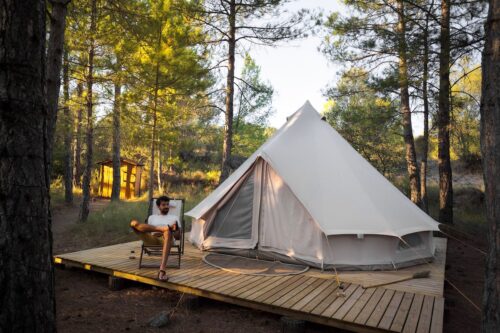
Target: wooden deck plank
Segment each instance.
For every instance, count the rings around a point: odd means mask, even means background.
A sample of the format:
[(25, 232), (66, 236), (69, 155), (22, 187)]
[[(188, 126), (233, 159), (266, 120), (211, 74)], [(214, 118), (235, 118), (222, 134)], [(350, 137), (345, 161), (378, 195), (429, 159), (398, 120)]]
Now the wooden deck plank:
[(273, 277), (273, 276), (268, 279), (268, 280), (263, 282), (259, 285), (251, 289), (246, 291), (238, 296), (238, 297), (247, 299), (253, 295), (254, 295), (262, 291), (269, 286), (276, 283), (276, 282), (280, 282), (282, 280), (278, 277)]
[(386, 289), (382, 297), (376, 306), (365, 325), (375, 327), (377, 327), (392, 298), (395, 293), (395, 291), (390, 289)]
[(255, 283), (259, 283), (263, 277), (264, 276), (250, 276), (246, 283), (234, 287), (228, 290), (223, 290), (224, 294), (229, 295), (234, 297), (239, 294), (247, 290), (247, 286), (252, 285)]
[(300, 311), (302, 311), (308, 313), (312, 312), (315, 308), (319, 306), (329, 295), (334, 294), (337, 292), (337, 287), (338, 287), (335, 281), (336, 280), (327, 280), (328, 282), (327, 286), (323, 292), (318, 294), (318, 295), (301, 308)]
[(307, 295), (305, 296), (298, 302), (291, 307), (291, 309), (296, 310), (305, 311), (307, 305), (315, 299), (320, 298), (320, 294), (324, 292), (333, 283), (329, 280), (320, 279), (322, 280), (321, 284), (313, 290)]
[(294, 305), (307, 297), (322, 285), (325, 281), (321, 279), (313, 278), (313, 283), (309, 285), (303, 290), (292, 297), (284, 303), (281, 305), (284, 307), (293, 309)]
[(266, 276), (261, 279), (257, 281), (255, 281), (252, 285), (248, 285), (244, 290), (240, 290), (235, 296), (241, 298), (246, 298), (250, 295), (261, 289), (268, 284), (273, 282), (272, 276)]
[[(208, 276), (210, 275), (210, 271), (205, 268), (207, 267), (202, 266), (201, 267), (195, 268), (189, 271), (186, 271), (172, 272), (171, 281), (171, 282), (176, 283), (180, 283), (184, 284), (188, 281), (193, 280), (201, 276)], [(185, 274), (181, 274), (184, 273), (185, 272)]]
[(183, 279), (179, 281), (172, 280), (172, 282), (190, 286), (192, 286), (197, 283), (206, 281), (206, 279), (213, 278), (221, 277), (225, 275), (220, 272), (221, 271), (214, 271), (208, 270), (210, 271), (202, 271), (197, 275), (190, 278), (188, 277), (187, 279)]
[(274, 290), (279, 286), (284, 285), (288, 283), (288, 280), (292, 279), (293, 276), (287, 276), (283, 278), (273, 277), (273, 282), (264, 287), (260, 290), (247, 297), (248, 300), (255, 301), (262, 296)]
[[(131, 242), (55, 256), (55, 262), (64, 264), (153, 285), (193, 294), (283, 315), (287, 315), (348, 330), (363, 332), (377, 332), (385, 330), (420, 332), (441, 332), (443, 324), (444, 298), (435, 295), (443, 292), (440, 286), (444, 272), (444, 257), (439, 254), (431, 270), (431, 278), (408, 281), (413, 286), (404, 292), (396, 290), (402, 286), (395, 288), (374, 288), (364, 289), (358, 284), (351, 281), (382, 282), (400, 276), (407, 276), (409, 272), (423, 269), (418, 266), (393, 272), (339, 272), (345, 288), (345, 298), (337, 294), (338, 288), (334, 275), (314, 269), (300, 275), (278, 276), (262, 276), (240, 275), (206, 265), (202, 260), (204, 253), (187, 244), (180, 268), (167, 267), (168, 282), (157, 281), (156, 277), (158, 272), (157, 268), (138, 268), (138, 258), (140, 254), (140, 242)], [(143, 262), (149, 264), (159, 264), (160, 256), (144, 257)], [(168, 265), (176, 263), (177, 258), (171, 256)], [(437, 247), (442, 251), (447, 248), (441, 244)], [(349, 280), (343, 279), (342, 275), (353, 278)]]
[[(339, 289), (337, 285), (335, 289), (332, 293), (331, 293), (327, 295), (326, 296), (314, 309), (312, 309), (310, 313), (320, 315), (327, 309), (329, 305), (333, 303), (339, 296), (338, 297)], [(347, 290), (351, 285), (352, 284), (345, 283), (344, 285), (343, 283), (344, 290)]]
[(343, 317), (344, 320), (353, 322), (363, 309), (366, 305), (375, 291), (376, 291), (376, 288), (367, 288), (369, 289), (365, 289), (365, 291), (363, 294), (352, 308), (346, 314), (344, 318)]
[(342, 294), (333, 301), (325, 310), (321, 315), (327, 317), (332, 317), (333, 315), (344, 303), (357, 289), (362, 287), (359, 285), (351, 284), (345, 291), (344, 295), (342, 295)]
[(423, 302), (422, 309), (421, 311), (417, 329), (417, 333), (428, 333), (430, 330), (431, 323), (432, 317), (432, 313), (434, 302), (435, 297), (430, 296), (426, 295)]
[(248, 280), (250, 276), (246, 275), (237, 275), (232, 277), (229, 281), (225, 282), (218, 283), (209, 288), (206, 289), (212, 292), (220, 293), (223, 291), (222, 290), (230, 288), (236, 285), (240, 285), (244, 283)]
[(262, 302), (277, 293), (286, 288), (291, 284), (303, 277), (300, 275), (295, 275), (283, 283), (277, 285), (255, 298), (253, 300), (257, 302)]
[(294, 289), (302, 287), (303, 285), (309, 278), (305, 276), (299, 276), (299, 279), (292, 283), (286, 287), (281, 289), (272, 295), (267, 298), (263, 299), (261, 302), (269, 304), (271, 304), (283, 296), (293, 291)]
[(404, 295), (404, 293), (399, 291), (396, 291), (391, 300), (388, 307), (385, 311), (385, 312), (378, 326), (379, 328), (388, 330), (390, 327), (393, 321)]
[(420, 314), (424, 298), (424, 295), (418, 294), (417, 294), (413, 297), (413, 301), (408, 314), (403, 328), (403, 332), (406, 333), (413, 333), (416, 331), (418, 323), (420, 318)]
[(205, 289), (210, 286), (216, 284), (223, 283), (236, 276), (238, 275), (236, 274), (221, 274), (223, 275), (214, 276), (203, 280), (190, 283), (190, 286), (196, 288)]
[(434, 301), (433, 314), (431, 324), (430, 332), (433, 333), (441, 333), (443, 330), (443, 324), (444, 302), (444, 298), (436, 298)]
[(344, 317), (349, 311), (359, 300), (366, 291), (367, 290), (360, 287), (344, 302), (344, 303), (333, 315), (332, 317), (338, 319), (343, 319)]
[(414, 294), (412, 293), (405, 293), (402, 301), (394, 318), (391, 328), (392, 331), (401, 332), (405, 322), (413, 300)]
[(244, 276), (237, 274), (231, 274), (230, 278), (222, 280), (215, 281), (205, 286), (204, 289), (213, 292), (215, 292), (222, 286), (231, 284), (242, 279)]
[(259, 278), (260, 277), (256, 276), (244, 275), (241, 280), (237, 281), (239, 282), (228, 285), (224, 285), (217, 291), (223, 294), (228, 295), (242, 288), (243, 288), (250, 283), (251, 283)]
[(316, 282), (321, 282), (321, 280), (316, 278), (309, 277), (305, 282), (301, 284), (296, 288), (295, 288), (290, 292), (284, 295), (271, 304), (278, 306), (286, 307), (287, 308), (292, 307), (290, 306), (294, 304), (307, 293), (303, 292), (313, 285)]
[(373, 295), (367, 303), (365, 307), (361, 313), (355, 318), (354, 322), (364, 325), (370, 316), (382, 297), (386, 289), (382, 288), (373, 288), (377, 290), (375, 290)]
[(257, 279), (238, 290), (230, 294), (233, 296), (241, 298), (241, 294), (254, 290), (256, 288), (261, 288), (262, 284), (264, 283), (272, 277), (266, 276), (259, 276), (258, 279)]

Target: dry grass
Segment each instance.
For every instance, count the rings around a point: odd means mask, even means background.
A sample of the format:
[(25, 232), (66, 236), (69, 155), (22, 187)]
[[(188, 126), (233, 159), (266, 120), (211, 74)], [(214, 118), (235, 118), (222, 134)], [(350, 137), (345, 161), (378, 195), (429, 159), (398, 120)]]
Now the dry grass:
[[(135, 236), (130, 233), (129, 222), (132, 218), (142, 221), (146, 218), (148, 209), (147, 194), (135, 200), (111, 203), (103, 209), (98, 211), (92, 211), (87, 222), (75, 224), (70, 228), (68, 236), (74, 242), (81, 244), (84, 248), (106, 245), (135, 240)], [(469, 187), (456, 187), (454, 192), (455, 198), (455, 205), (454, 209), (455, 223), (453, 227), (474, 237), (484, 237), (486, 226), (484, 214), (484, 204), (481, 190)], [(178, 198), (184, 198), (186, 202), (185, 211), (189, 211), (214, 189), (210, 187), (204, 187), (200, 185), (176, 185), (169, 187), (168, 196)], [(437, 220), (438, 216), (438, 188), (434, 185), (428, 186), (430, 215)], [(51, 189), (52, 205), (64, 205), (63, 191), (61, 187), (56, 186)], [(186, 230), (189, 231), (191, 227), (191, 218), (186, 216)], [(80, 194), (75, 192), (75, 201), (79, 202)], [(404, 188), (405, 184), (398, 185)]]
[[(109, 245), (136, 240), (136, 236), (131, 231), (129, 227), (129, 223), (132, 218), (143, 222), (147, 216), (148, 208), (147, 193), (138, 199), (116, 202), (110, 202), (101, 209), (97, 210), (92, 209), (87, 221), (82, 223), (77, 223), (69, 226), (67, 231), (64, 235), (65, 241), (72, 249), (78, 250), (95, 247)], [(185, 212), (191, 209), (213, 190), (212, 188), (204, 188), (200, 186), (192, 185), (171, 187), (167, 195), (171, 197), (180, 198), (184, 198), (186, 202)], [(62, 189), (56, 187), (51, 190), (52, 202), (52, 206), (64, 205), (64, 195)], [(186, 216), (186, 231), (189, 231), (191, 227), (191, 218)], [(79, 209), (79, 205), (75, 204), (73, 209)], [(77, 196), (75, 202), (81, 201)], [(155, 193), (156, 197), (161, 193)]]

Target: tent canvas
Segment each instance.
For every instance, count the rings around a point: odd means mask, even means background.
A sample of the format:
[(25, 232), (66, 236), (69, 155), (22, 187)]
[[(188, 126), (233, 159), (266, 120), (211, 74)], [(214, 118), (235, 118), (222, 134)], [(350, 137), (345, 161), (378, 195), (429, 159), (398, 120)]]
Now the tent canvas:
[(207, 197), (186, 214), (194, 218), (190, 241), (201, 249), (236, 253), (286, 261), (306, 263), (312, 266), (365, 269), (390, 268), (407, 265), (432, 258), (434, 251), (432, 231), (438, 230), (438, 224), (405, 196), (359, 154), (330, 126), (307, 101), (279, 130)]

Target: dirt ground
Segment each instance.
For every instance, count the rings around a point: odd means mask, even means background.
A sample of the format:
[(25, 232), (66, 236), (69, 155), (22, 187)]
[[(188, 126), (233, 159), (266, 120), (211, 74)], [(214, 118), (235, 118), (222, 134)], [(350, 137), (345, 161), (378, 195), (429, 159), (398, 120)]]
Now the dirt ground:
[[(107, 286), (108, 279), (106, 275), (75, 269), (65, 269), (57, 268), (55, 273), (56, 279), (57, 324), (59, 332), (157, 332), (161, 331), (176, 332), (281, 332), (280, 316), (205, 299), (195, 301), (188, 295), (129, 282), (128, 288), (118, 291), (110, 291)], [(448, 239), (446, 278), (476, 304), (480, 306), (484, 271), (484, 255), (452, 239)], [(479, 332), (480, 313), (457, 292), (449, 283), (445, 283), (445, 307), (444, 332)], [(68, 229), (77, 220), (78, 206), (69, 207), (61, 206), (53, 210), (54, 253), (62, 253), (80, 250), (79, 245), (67, 241)], [(175, 311), (171, 321), (164, 329), (153, 328), (148, 325), (149, 319), (163, 311)], [(333, 332), (329, 327), (307, 323), (307, 332)], [(92, 202), (91, 209), (100, 209), (106, 205), (105, 201)]]

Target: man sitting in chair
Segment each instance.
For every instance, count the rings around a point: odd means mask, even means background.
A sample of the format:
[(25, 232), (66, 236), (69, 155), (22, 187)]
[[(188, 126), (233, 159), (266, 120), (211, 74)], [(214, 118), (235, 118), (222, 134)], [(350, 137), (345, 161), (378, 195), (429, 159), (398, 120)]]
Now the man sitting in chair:
[(149, 232), (158, 237), (164, 237), (161, 262), (158, 275), (158, 279), (162, 281), (167, 281), (168, 279), (165, 269), (174, 238), (178, 240), (180, 239), (180, 233), (177, 216), (168, 215), (169, 210), (171, 207), (169, 204), (170, 198), (166, 196), (161, 196), (156, 200), (156, 204), (160, 212), (160, 214), (148, 216), (147, 223), (140, 223), (136, 220), (130, 221), (130, 226), (138, 232)]

